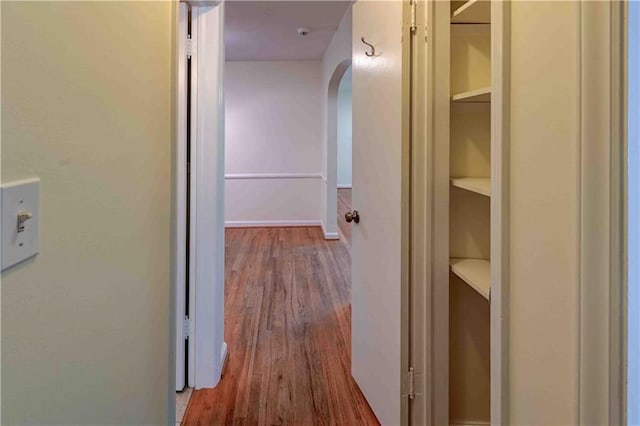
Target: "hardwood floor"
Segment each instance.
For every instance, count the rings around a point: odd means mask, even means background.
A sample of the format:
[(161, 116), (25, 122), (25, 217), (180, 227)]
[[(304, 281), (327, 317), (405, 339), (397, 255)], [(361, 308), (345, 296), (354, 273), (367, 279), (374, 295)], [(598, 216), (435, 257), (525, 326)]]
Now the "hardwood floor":
[(351, 248), (351, 230), (353, 225), (346, 222), (344, 217), (345, 213), (352, 210), (352, 189), (348, 188), (340, 188), (336, 191), (338, 191), (337, 205), (338, 225), (340, 231), (344, 237), (346, 244)]
[(229, 349), (229, 360), (221, 382), (215, 389), (194, 391), (182, 425), (375, 425), (379, 424), (350, 374), (350, 251), (341, 241), (324, 241), (320, 228), (248, 228), (226, 230), (226, 269), (225, 336)]

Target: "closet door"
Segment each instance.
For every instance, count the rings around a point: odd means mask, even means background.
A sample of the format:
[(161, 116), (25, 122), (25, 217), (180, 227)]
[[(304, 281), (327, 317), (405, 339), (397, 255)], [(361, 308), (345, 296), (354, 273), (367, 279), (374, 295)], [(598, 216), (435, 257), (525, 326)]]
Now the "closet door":
[(388, 1), (358, 1), (353, 8), (353, 208), (359, 212), (359, 223), (353, 222), (352, 263), (352, 374), (382, 425), (401, 425), (401, 414), (402, 294), (402, 237), (403, 107), (403, 69), (402, 58), (403, 2), (399, 0)]

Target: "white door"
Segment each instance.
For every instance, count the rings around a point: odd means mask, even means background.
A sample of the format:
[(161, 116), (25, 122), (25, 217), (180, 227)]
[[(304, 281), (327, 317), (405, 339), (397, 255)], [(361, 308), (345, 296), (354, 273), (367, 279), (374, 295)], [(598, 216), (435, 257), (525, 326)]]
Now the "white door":
[[(378, 1), (374, 0), (361, 0), (354, 4), (353, 15), (353, 208), (359, 212), (361, 222), (352, 224), (352, 374), (382, 425), (399, 425), (401, 421), (401, 294), (401, 267), (402, 140), (402, 31), (403, 5), (401, 0)], [(361, 37), (375, 47), (375, 55), (367, 56), (373, 50), (361, 41)]]

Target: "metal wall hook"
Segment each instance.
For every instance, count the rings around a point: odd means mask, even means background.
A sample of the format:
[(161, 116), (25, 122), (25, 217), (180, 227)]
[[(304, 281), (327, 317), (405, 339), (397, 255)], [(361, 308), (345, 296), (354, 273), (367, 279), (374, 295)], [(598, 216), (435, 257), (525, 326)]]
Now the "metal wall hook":
[(371, 48), (371, 51), (369, 52), (365, 52), (365, 55), (369, 57), (371, 57), (375, 56), (375, 47), (371, 44), (366, 41), (364, 37), (361, 37), (361, 39), (362, 43), (363, 43)]

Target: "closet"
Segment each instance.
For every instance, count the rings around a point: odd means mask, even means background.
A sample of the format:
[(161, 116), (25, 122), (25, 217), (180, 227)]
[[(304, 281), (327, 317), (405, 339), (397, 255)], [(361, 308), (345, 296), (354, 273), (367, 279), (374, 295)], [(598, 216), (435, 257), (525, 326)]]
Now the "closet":
[(491, 110), (492, 88), (492, 61), (491, 0), (450, 1), (449, 77), (450, 95), (449, 118), (449, 259), (449, 418), (452, 425), (481, 425), (490, 423), (491, 391), (491, 354), (490, 335), (491, 273), (492, 157), (492, 121)]

